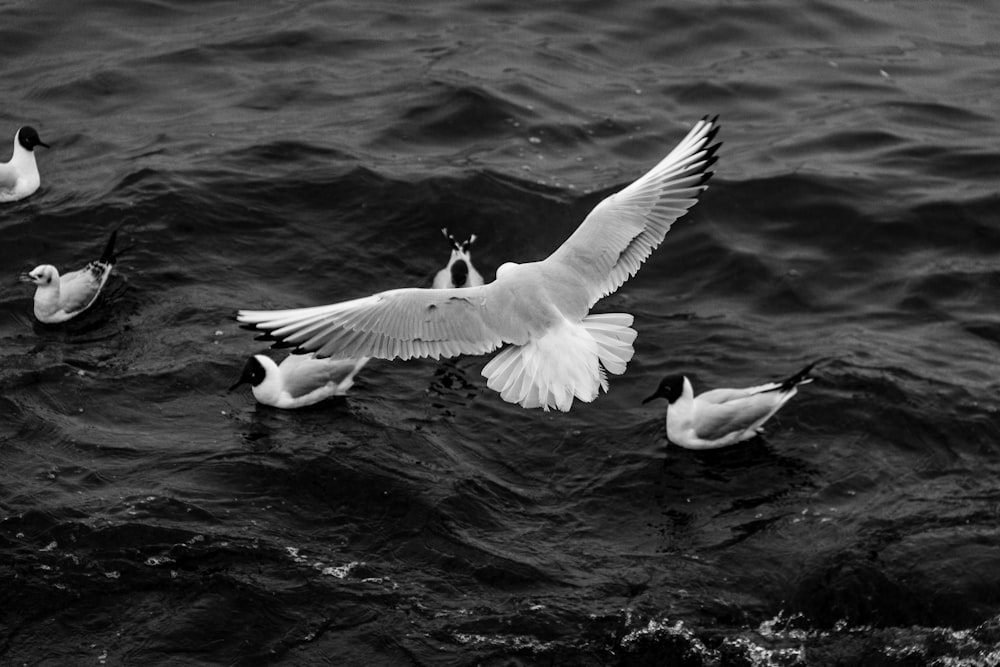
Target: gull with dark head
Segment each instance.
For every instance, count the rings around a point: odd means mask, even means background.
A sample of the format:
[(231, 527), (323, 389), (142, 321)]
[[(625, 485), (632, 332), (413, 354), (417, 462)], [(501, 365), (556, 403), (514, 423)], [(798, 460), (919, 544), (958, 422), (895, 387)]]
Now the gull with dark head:
[(19, 200), (32, 194), (40, 187), (40, 178), (34, 152), (36, 146), (50, 147), (43, 142), (35, 129), (29, 126), (25, 126), (18, 129), (15, 134), (12, 158), (8, 162), (0, 164), (0, 202), (10, 202)]
[(85, 311), (94, 303), (108, 279), (116, 260), (115, 249), (117, 230), (112, 232), (100, 258), (90, 262), (82, 269), (69, 272), (61, 276), (54, 266), (46, 264), (38, 266), (22, 276), (20, 280), (36, 284), (36, 289), (34, 296), (34, 314), (39, 321), (50, 324), (64, 322), (73, 318)]
[(643, 404), (658, 398), (667, 399), (666, 429), (668, 440), (675, 445), (690, 449), (716, 449), (750, 439), (760, 434), (762, 427), (797, 391), (797, 386), (814, 381), (809, 374), (816, 363), (812, 363), (787, 379), (752, 387), (735, 389), (726, 388), (710, 390), (695, 397), (690, 379), (683, 375), (672, 375), (663, 379), (654, 394), (644, 399)]
[(253, 355), (246, 364), (237, 382), (228, 389), (232, 391), (244, 383), (249, 383), (255, 399), (262, 404), (284, 409), (294, 409), (312, 405), (333, 396), (344, 396), (353, 385), (355, 376), (368, 361), (367, 357), (356, 359), (318, 359), (311, 354), (289, 354), (279, 365), (269, 357), (261, 354)]
[(482, 277), (472, 264), (470, 247), (476, 241), (476, 235), (472, 234), (465, 242), (459, 242), (445, 229), (440, 230), (452, 246), (451, 254), (447, 266), (436, 274), (433, 283), (433, 288), (438, 289), (482, 286), (484, 282)]
[(522, 264), (506, 263), (498, 268), (495, 281), (481, 286), (443, 289), (401, 288), (331, 305), (275, 311), (240, 310), (236, 318), (249, 328), (267, 333), (264, 338), (324, 357), (435, 358), (488, 353), (507, 344), (483, 369), (488, 387), (500, 393), (502, 399), (529, 408), (569, 410), (575, 398), (588, 403), (608, 388), (607, 373), (621, 375), (634, 353), (633, 315), (621, 313), (590, 314), (592, 306), (632, 277), (674, 224), (697, 202), (710, 177), (719, 143), (712, 143), (718, 130), (716, 118), (700, 120), (667, 156), (638, 180), (600, 202), (566, 241), (544, 260)]

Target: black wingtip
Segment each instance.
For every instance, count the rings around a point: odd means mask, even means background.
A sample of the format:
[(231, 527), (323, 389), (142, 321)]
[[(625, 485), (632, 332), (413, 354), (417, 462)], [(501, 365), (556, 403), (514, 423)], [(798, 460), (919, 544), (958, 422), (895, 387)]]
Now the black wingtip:
[(810, 373), (820, 360), (812, 362), (796, 373), (782, 382), (779, 388), (780, 390), (785, 391), (789, 390), (802, 383), (813, 379)]
[(461, 247), (459, 243), (452, 234), (450, 234), (447, 228), (442, 228), (441, 231), (444, 236), (448, 241), (452, 248), (457, 250), (461, 250)]
[(100, 258), (100, 262), (113, 265), (117, 258), (115, 254), (115, 247), (118, 230), (116, 229), (111, 232), (110, 237)]
[[(715, 140), (721, 127), (718, 125), (714, 125), (705, 136), (705, 142), (710, 143)], [(707, 150), (712, 150), (717, 149), (721, 142), (712, 146)]]
[[(130, 251), (136, 246), (136, 241), (132, 238), (129, 243), (124, 247), (116, 247), (113, 253), (115, 263), (124, 255)], [(126, 223), (122, 222), (112, 233), (112, 237), (116, 239), (118, 234), (124, 227)], [(111, 240), (109, 238), (109, 245), (114, 247), (115, 243)]]

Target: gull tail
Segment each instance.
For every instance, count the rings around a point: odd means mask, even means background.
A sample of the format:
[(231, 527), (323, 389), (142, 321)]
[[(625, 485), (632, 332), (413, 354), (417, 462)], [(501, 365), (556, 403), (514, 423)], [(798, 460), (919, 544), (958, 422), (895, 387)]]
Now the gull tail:
[(553, 407), (565, 412), (571, 408), (574, 398), (587, 402), (594, 401), (600, 389), (609, 390), (605, 371), (618, 375), (623, 373), (634, 352), (632, 344), (637, 334), (631, 327), (634, 318), (627, 314), (601, 314), (588, 316), (580, 323), (567, 322), (523, 346), (509, 346), (494, 357), (482, 370), (489, 387), (498, 392), (504, 400), (528, 408), (542, 407), (546, 411)]

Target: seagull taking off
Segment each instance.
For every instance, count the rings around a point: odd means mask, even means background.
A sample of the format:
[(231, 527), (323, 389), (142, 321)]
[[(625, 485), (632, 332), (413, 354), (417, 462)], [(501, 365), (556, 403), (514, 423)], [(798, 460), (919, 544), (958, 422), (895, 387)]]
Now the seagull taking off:
[(34, 150), (36, 146), (50, 147), (43, 142), (35, 129), (29, 126), (25, 126), (18, 129), (15, 134), (12, 158), (8, 162), (0, 164), (0, 202), (13, 202), (24, 198), (34, 193), (40, 187), (40, 177), (37, 166)]
[(293, 409), (312, 405), (332, 396), (344, 396), (353, 384), (355, 376), (368, 361), (368, 357), (357, 359), (318, 359), (312, 354), (289, 354), (279, 365), (265, 355), (258, 354), (252, 356), (246, 364), (239, 379), (228, 390), (232, 391), (242, 384), (249, 383), (255, 398), (260, 403), (283, 409)]
[(762, 427), (797, 391), (797, 386), (814, 381), (809, 375), (815, 362), (785, 380), (747, 388), (710, 390), (695, 397), (690, 379), (682, 375), (672, 375), (663, 379), (654, 394), (646, 398), (643, 404), (660, 397), (667, 400), (666, 428), (668, 441), (681, 447), (691, 449), (711, 449), (723, 447), (752, 438), (760, 433)]
[(472, 264), (470, 248), (476, 239), (476, 234), (471, 235), (466, 241), (460, 243), (445, 229), (441, 229), (442, 233), (449, 241), (452, 247), (451, 255), (447, 266), (436, 274), (433, 283), (433, 289), (439, 289), (482, 286), (484, 282), (482, 277)]
[(633, 315), (620, 313), (590, 314), (591, 307), (601, 298), (617, 290), (661, 242), (673, 223), (695, 204), (706, 186), (719, 144), (711, 144), (717, 132), (717, 119), (703, 118), (659, 164), (635, 182), (600, 202), (566, 241), (545, 260), (523, 264), (505, 263), (498, 268), (495, 281), (481, 286), (444, 289), (399, 288), (340, 303), (316, 307), (271, 311), (240, 310), (236, 318), (249, 328), (268, 332), (264, 338), (324, 356), (347, 357), (373, 356), (386, 359), (484, 354), (509, 344), (482, 369), (488, 385), (506, 401), (530, 408), (569, 410), (575, 398), (589, 403), (608, 387), (606, 372), (621, 375), (634, 353)]
[(116, 261), (115, 246), (117, 230), (111, 233), (101, 257), (88, 263), (83, 269), (72, 271), (61, 276), (55, 267), (47, 264), (38, 266), (21, 277), (21, 281), (34, 283), (36, 287), (34, 298), (34, 314), (39, 321), (49, 324), (65, 322), (87, 310), (96, 300), (107, 280)]

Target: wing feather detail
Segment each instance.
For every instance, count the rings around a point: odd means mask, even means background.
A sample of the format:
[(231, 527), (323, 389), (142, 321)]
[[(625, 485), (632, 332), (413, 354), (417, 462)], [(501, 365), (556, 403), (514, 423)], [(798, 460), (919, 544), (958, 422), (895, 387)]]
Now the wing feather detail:
[(569, 267), (577, 276), (588, 292), (591, 306), (599, 299), (613, 292), (637, 272), (643, 262), (662, 241), (674, 222), (684, 215), (698, 200), (712, 174), (709, 170), (716, 160), (716, 153), (721, 143), (712, 144), (718, 130), (717, 119), (706, 117), (697, 123), (683, 140), (659, 163), (643, 176), (625, 188), (601, 201), (591, 212), (576, 231), (547, 260)]
[(386, 359), (422, 357), (440, 358), (465, 354), (483, 354), (494, 350), (504, 342), (490, 308), (490, 286), (438, 290), (414, 288), (391, 290), (367, 297), (325, 306), (269, 311), (240, 310), (236, 319), (251, 329), (265, 332), (267, 338), (283, 345), (293, 345), (300, 351), (315, 352), (317, 357), (374, 357)]

